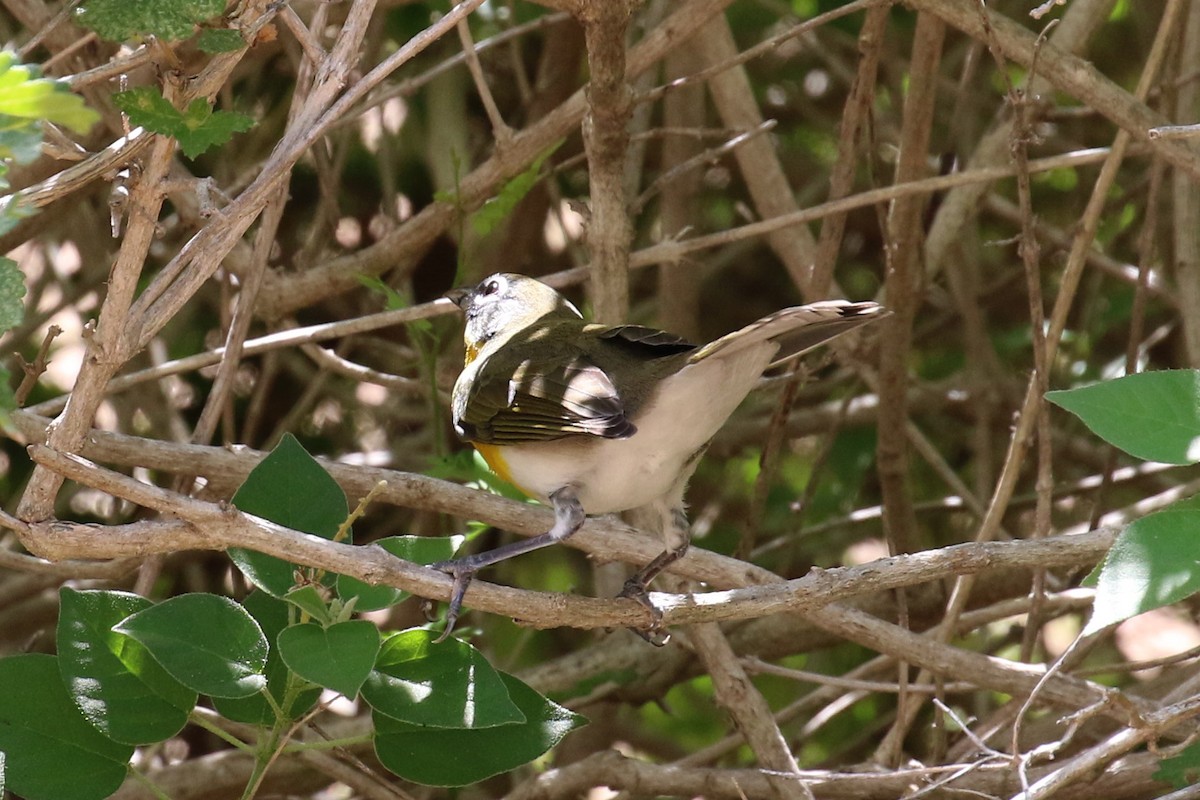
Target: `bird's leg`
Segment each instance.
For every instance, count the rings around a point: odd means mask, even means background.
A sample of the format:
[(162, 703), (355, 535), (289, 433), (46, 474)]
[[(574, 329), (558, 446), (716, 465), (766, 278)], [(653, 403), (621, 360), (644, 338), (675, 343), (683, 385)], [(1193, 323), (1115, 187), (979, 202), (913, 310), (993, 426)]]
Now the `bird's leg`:
[(659, 624), (663, 613), (650, 601), (647, 589), (650, 582), (667, 567), (679, 559), (687, 552), (690, 542), (690, 530), (683, 505), (676, 505), (663, 516), (663, 536), (666, 549), (626, 581), (622, 590), (617, 596), (635, 600), (650, 610), (653, 620), (651, 627), (645, 631), (639, 630), (635, 631), (646, 641), (657, 646), (665, 645), (670, 637), (659, 634)]
[(474, 575), (478, 570), (518, 555), (542, 548), (567, 539), (581, 527), (585, 519), (585, 512), (577, 497), (574, 487), (566, 486), (549, 495), (555, 514), (555, 523), (550, 530), (542, 534), (503, 545), (492, 550), (452, 560), (434, 563), (430, 567), (448, 573), (454, 580), (451, 596), (447, 610), (445, 627), (437, 641), (441, 641), (448, 637), (454, 627), (460, 612), (465, 593)]

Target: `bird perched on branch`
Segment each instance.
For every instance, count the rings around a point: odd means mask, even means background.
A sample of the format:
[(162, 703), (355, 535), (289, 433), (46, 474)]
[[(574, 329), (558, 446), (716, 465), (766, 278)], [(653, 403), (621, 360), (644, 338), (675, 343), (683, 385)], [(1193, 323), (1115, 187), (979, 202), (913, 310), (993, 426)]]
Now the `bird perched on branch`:
[(530, 277), (504, 273), (490, 276), (471, 289), (454, 290), (446, 295), (465, 313), (465, 365), (452, 394), (453, 425), (460, 436), (475, 447), (495, 473), (531, 497), (552, 505), (556, 521), (548, 532), (485, 552), (432, 565), (455, 578), (443, 638), (453, 629), (471, 578), (482, 567), (567, 539), (581, 527), (586, 515), (638, 510), (662, 535), (665, 550), (630, 578), (619, 595), (636, 599), (658, 616), (646, 593), (649, 581), (688, 550), (689, 533), (683, 498), (686, 486), (710, 440), (756, 384), (764, 370), (887, 314), (883, 307), (873, 302), (828, 301), (783, 309), (700, 347), (668, 333), (636, 325), (607, 326), (586, 323), (577, 309), (554, 289)]

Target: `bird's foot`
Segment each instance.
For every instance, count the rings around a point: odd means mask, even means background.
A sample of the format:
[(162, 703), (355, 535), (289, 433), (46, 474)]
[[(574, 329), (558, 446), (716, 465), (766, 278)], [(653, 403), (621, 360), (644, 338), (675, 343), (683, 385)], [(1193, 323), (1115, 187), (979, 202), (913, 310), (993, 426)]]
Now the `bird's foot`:
[(479, 567), (470, 562), (470, 558), (437, 562), (430, 565), (431, 568), (446, 573), (454, 579), (450, 598), (445, 618), (445, 626), (442, 632), (434, 642), (440, 642), (448, 638), (454, 628), (462, 608), (465, 593)]
[(667, 644), (671, 637), (669, 632), (664, 630), (661, 625), (662, 613), (651, 601), (645, 584), (636, 575), (626, 581), (621, 591), (617, 594), (617, 598), (626, 598), (634, 600), (649, 610), (652, 617), (651, 625), (647, 628), (629, 628), (634, 632), (649, 643), (657, 647), (661, 647)]

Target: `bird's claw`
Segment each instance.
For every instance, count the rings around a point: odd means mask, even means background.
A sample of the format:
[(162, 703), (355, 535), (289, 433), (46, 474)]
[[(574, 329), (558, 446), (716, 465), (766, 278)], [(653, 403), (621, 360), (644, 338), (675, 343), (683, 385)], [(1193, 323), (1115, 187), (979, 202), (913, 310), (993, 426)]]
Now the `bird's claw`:
[(652, 617), (651, 625), (647, 628), (629, 628), (648, 643), (661, 648), (670, 641), (671, 636), (669, 632), (664, 630), (661, 625), (662, 611), (651, 602), (646, 585), (635, 576), (627, 580), (621, 591), (617, 594), (617, 598), (626, 598), (636, 601), (648, 610)]
[(453, 578), (453, 584), (445, 618), (445, 626), (442, 632), (434, 641), (441, 642), (449, 637), (454, 628), (461, 610), (465, 593), (473, 578), (477, 568), (464, 564), (461, 560), (457, 561), (452, 560), (433, 563), (430, 567), (447, 574)]

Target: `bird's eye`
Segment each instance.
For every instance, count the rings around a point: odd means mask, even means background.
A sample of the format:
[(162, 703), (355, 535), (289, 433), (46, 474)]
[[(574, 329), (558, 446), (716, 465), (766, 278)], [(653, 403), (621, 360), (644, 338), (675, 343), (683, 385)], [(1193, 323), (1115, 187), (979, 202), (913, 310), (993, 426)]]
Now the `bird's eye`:
[(482, 294), (486, 296), (494, 294), (499, 291), (500, 287), (499, 281), (495, 279), (490, 279), (482, 286)]

